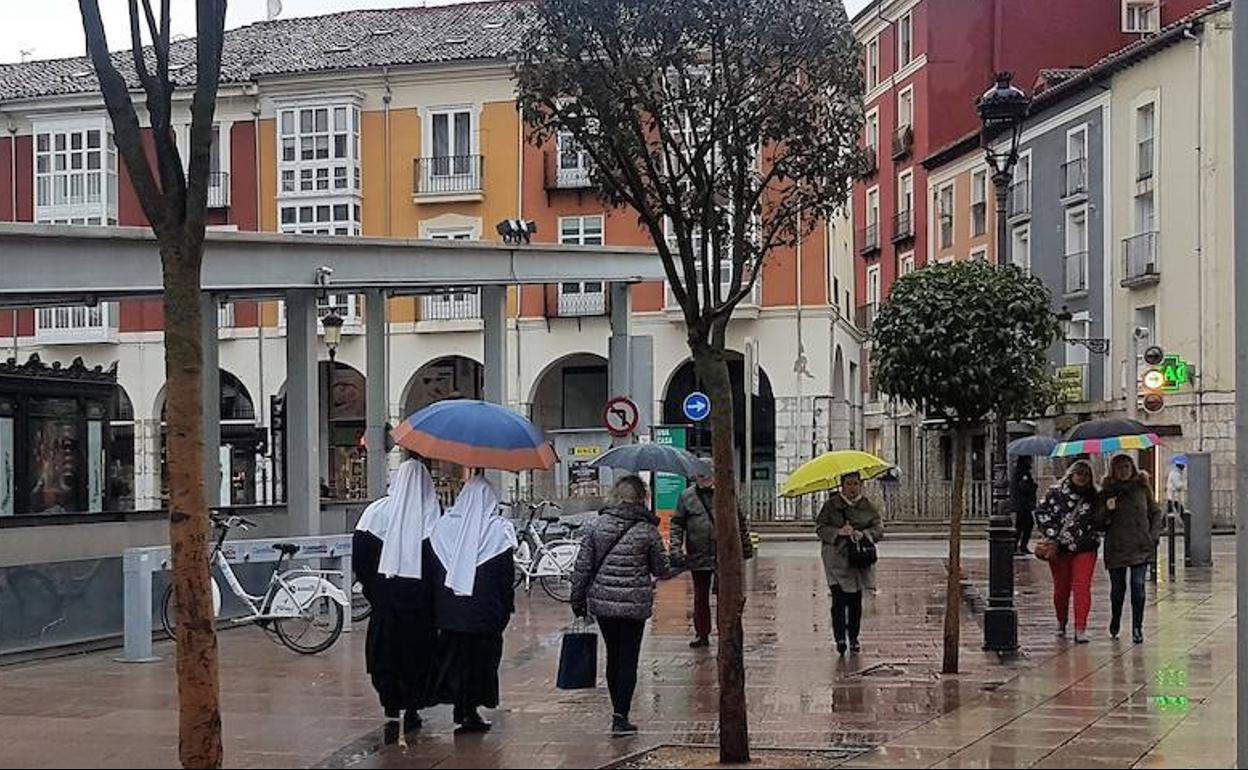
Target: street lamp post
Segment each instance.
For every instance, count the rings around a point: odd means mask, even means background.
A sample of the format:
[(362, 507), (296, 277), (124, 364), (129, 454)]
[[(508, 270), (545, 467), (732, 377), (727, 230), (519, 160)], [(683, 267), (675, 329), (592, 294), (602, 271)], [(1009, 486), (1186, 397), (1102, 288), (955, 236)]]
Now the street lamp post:
[[(984, 649), (1004, 653), (1012, 653), (1018, 649), (1017, 611), (1014, 606), (1014, 583), (1013, 562), (1017, 538), (1010, 508), (1007, 472), (1007, 426), (1005, 413), (999, 410), (996, 414), (992, 494), (993, 504), (989, 525), (989, 599), (984, 621)], [(991, 171), (996, 201), (997, 263), (1002, 267), (1008, 248), (1008, 198), (1014, 167), (1017, 162), (1022, 125), (1030, 106), (1030, 98), (1012, 83), (1012, 72), (997, 73), (993, 86), (979, 98), (976, 105), (982, 122), (981, 144)]]
[[(326, 370), (326, 383), (324, 399), (325, 405), (325, 412), (322, 418), (327, 425), (332, 416), (333, 402), (332, 392), (336, 363), (336, 353), (341, 341), (342, 329), (345, 322), (344, 318), (337, 313), (335, 308), (331, 306), (328, 314), (321, 319), (324, 342), (327, 348), (329, 360)], [(334, 481), (332, 453), (327, 463), (329, 481)]]

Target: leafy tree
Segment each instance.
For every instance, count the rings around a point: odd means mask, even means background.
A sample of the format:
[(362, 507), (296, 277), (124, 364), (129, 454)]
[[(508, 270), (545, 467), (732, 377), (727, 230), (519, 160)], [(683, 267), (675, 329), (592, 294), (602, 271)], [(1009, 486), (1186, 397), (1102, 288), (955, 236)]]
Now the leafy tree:
[(1041, 280), (1013, 266), (996, 267), (977, 261), (932, 265), (897, 280), (872, 327), (872, 372), (881, 391), (918, 407), (926, 416), (944, 419), (952, 432), (955, 462), (944, 633), (943, 672), (958, 673), (960, 586), (960, 546), (969, 432), (994, 414), (1023, 415), (1042, 413), (1055, 393), (1047, 353), (1059, 336), (1059, 327), (1050, 307), (1050, 293)]
[(127, 79), (117, 68), (125, 59), (111, 56), (97, 0), (78, 0), (87, 46), (113, 127), (115, 142), (147, 219), (156, 236), (162, 261), (167, 407), (170, 542), (177, 613), (177, 674), (179, 701), (179, 756), (184, 767), (221, 767), (222, 755), (217, 646), (209, 564), (210, 522), (204, 487), (202, 429), (201, 265), (203, 256), (212, 130), (220, 73), (227, 0), (195, 0), (197, 29), (188, 170), (184, 173), (171, 122), (175, 84), (170, 75), (171, 41), (170, 0), (161, 0), (158, 17), (150, 0), (129, 0), (132, 75), (145, 95), (144, 117), (150, 126), (151, 157)]
[(517, 65), (520, 105), (534, 141), (542, 145), (561, 133), (590, 157), (591, 179), (607, 206), (631, 208), (655, 245), (672, 292), (683, 311), (694, 368), (714, 405), (711, 416), (718, 551), (719, 608), (720, 758), (729, 763), (749, 758), (742, 645), (742, 561), (737, 519), (732, 400), (724, 349), (727, 327), (737, 304), (750, 295), (767, 256), (792, 245), (842, 205), (861, 160), (855, 146), (862, 122), (859, 51), (842, 4), (823, 0), (544, 0), (532, 8), (533, 36)]

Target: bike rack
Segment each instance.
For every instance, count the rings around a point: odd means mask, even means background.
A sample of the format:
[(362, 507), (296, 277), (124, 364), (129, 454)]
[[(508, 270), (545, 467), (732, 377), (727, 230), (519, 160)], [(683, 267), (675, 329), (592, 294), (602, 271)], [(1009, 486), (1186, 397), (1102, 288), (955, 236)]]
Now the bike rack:
[[(152, 575), (169, 569), (170, 546), (128, 547), (122, 554), (124, 582), (124, 651), (118, 662), (147, 663), (160, 661), (152, 652), (153, 608)], [(350, 595), (352, 567), (352, 533), (324, 536), (290, 537), (226, 541), (221, 550), (230, 564), (276, 563), (282, 555), (272, 548), (276, 543), (293, 543), (301, 549), (291, 560), (325, 560), (331, 563), (326, 568), (342, 571), (346, 585), (341, 587)], [(349, 606), (345, 611), (343, 633), (351, 632), (351, 614)]]

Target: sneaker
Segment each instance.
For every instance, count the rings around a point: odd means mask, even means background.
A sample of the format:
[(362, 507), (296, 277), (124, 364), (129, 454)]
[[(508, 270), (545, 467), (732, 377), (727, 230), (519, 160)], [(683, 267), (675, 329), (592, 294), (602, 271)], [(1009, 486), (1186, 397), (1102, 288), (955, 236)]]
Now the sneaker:
[(846, 652), (847, 648), (846, 642), (842, 640), (836, 640), (836, 647), (838, 654), (843, 656)]
[(689, 647), (692, 649), (709, 648), (709, 639), (706, 637), (699, 637), (689, 643)]
[(1087, 631), (1080, 631), (1076, 630), (1074, 637), (1076, 644), (1086, 644), (1090, 642), (1090, 639), (1086, 632)]
[(1143, 632), (1141, 628), (1134, 628), (1132, 634), (1133, 644), (1142, 644), (1144, 640)]
[(628, 721), (627, 717), (617, 714), (613, 716), (611, 732), (612, 737), (629, 737), (637, 735), (638, 731), (637, 726)]

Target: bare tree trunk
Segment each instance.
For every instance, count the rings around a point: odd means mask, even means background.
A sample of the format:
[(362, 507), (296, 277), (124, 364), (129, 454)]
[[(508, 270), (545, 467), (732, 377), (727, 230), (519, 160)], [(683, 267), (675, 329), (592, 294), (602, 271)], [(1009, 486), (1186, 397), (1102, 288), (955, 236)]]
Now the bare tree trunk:
[(966, 469), (966, 433), (964, 428), (958, 426), (954, 431), (953, 449), (955, 457), (955, 468), (950, 522), (948, 568), (943, 639), (944, 644), (942, 673), (955, 675), (959, 670), (961, 580), (960, 553)]
[(177, 605), (177, 676), (180, 707), (179, 730), (179, 756), (184, 768), (221, 768), (223, 761), (219, 699), (218, 652), (209, 563), (211, 529), (204, 489), (201, 402), (201, 375), (202, 363), (200, 281), (203, 240), (183, 230), (181, 243), (165, 242), (161, 249), (164, 278), (164, 328), (166, 355), (168, 456), (172, 577)]
[(733, 437), (733, 404), (730, 378), (723, 352), (708, 345), (698, 345), (692, 348), (695, 368), (711, 402), (712, 453), (714, 464), (714, 493), (713, 504), (716, 526), (718, 595), (717, 600), (720, 754), (721, 764), (750, 762), (747, 706), (746, 705), (742, 615), (745, 601), (743, 590), (743, 554), (738, 516)]

